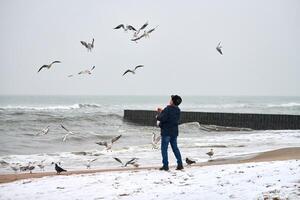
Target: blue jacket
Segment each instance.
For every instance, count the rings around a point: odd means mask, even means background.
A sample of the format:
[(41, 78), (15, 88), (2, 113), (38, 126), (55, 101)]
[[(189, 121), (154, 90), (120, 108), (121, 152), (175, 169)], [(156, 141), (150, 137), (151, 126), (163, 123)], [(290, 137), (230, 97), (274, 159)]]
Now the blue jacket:
[(179, 110), (178, 106), (173, 106), (169, 105), (165, 108), (164, 108), (162, 112), (157, 116), (157, 120), (160, 121), (159, 127), (161, 128), (161, 135), (164, 136), (178, 136), (178, 126), (180, 118), (180, 108)]

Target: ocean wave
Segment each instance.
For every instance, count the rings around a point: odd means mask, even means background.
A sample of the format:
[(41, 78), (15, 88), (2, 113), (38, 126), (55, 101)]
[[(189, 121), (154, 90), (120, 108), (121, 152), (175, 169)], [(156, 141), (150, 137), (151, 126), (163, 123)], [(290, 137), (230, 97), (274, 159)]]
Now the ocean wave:
[(205, 104), (185, 106), (182, 107), (185, 108), (193, 108), (210, 109), (220, 109), (237, 108), (249, 108), (251, 105), (243, 103), (237, 103), (233, 104)]
[(292, 102), (288, 103), (278, 104), (268, 104), (267, 107), (272, 108), (278, 108), (282, 107), (286, 108), (287, 107), (300, 107), (300, 103)]
[(83, 104), (79, 103), (79, 104), (68, 105), (64, 105), (46, 106), (23, 106), (19, 105), (11, 106), (11, 105), (0, 107), (0, 110), (69, 110), (73, 109), (90, 108), (100, 108), (101, 106), (102, 105), (94, 104)]

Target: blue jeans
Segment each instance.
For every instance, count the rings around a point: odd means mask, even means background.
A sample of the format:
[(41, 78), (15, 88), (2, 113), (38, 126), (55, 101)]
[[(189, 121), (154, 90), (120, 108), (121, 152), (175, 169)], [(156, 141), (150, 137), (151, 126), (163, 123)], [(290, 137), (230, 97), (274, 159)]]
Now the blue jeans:
[(177, 136), (162, 136), (161, 139), (161, 148), (162, 160), (163, 166), (168, 167), (168, 146), (170, 142), (171, 146), (171, 147), (174, 154), (177, 160), (177, 164), (180, 165), (182, 165), (182, 160), (180, 151), (177, 145)]

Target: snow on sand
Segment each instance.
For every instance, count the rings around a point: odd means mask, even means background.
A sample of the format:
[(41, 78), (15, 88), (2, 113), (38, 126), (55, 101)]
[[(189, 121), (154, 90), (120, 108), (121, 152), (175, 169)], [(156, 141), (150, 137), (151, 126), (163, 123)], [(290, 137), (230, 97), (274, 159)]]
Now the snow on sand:
[(29, 179), (0, 185), (0, 200), (13, 199), (73, 199), (146, 199), (170, 199), (174, 200), (179, 199), (197, 200), (202, 199), (285, 199), (300, 199), (300, 160), (290, 160), (288, 161), (279, 161), (255, 163), (236, 164), (198, 167), (186, 167), (184, 171), (177, 171), (173, 169), (168, 172), (153, 170), (118, 172), (109, 172), (66, 176), (62, 175), (37, 179)]

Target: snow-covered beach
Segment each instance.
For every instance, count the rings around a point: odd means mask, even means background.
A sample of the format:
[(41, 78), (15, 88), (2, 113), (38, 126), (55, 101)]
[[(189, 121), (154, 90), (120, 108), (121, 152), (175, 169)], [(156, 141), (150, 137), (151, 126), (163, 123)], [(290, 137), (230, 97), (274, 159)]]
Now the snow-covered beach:
[(300, 159), (299, 148), (290, 148), (263, 153), (253, 158), (231, 164), (223, 164), (217, 161), (215, 166), (213, 162), (211, 166), (197, 166), (187, 167), (182, 171), (178, 171), (173, 168), (168, 172), (163, 172), (153, 168), (121, 170), (115, 170), (96, 173), (68, 175), (54, 175), (41, 178), (31, 178), (29, 173), (26, 179), (0, 185), (0, 199), (24, 199), (24, 197), (31, 199), (183, 199), (287, 199), (300, 199)]

